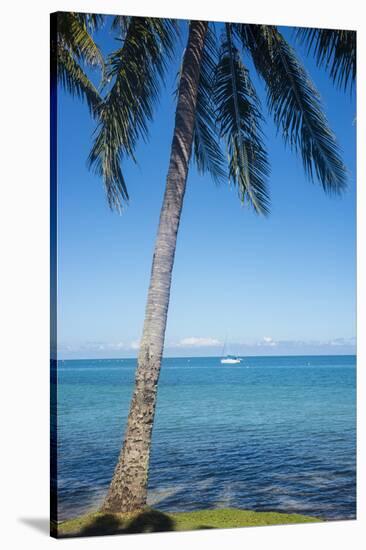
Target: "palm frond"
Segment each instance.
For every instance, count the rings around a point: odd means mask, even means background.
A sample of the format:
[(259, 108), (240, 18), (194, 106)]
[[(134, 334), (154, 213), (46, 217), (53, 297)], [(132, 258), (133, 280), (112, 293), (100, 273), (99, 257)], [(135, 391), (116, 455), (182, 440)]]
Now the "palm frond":
[(102, 27), (104, 23), (105, 17), (103, 14), (88, 13), (80, 12), (76, 12), (76, 15), (80, 20), (88, 29), (90, 33), (91, 33), (98, 30)]
[(131, 17), (127, 16), (118, 15), (113, 18), (113, 19), (111, 27), (113, 30), (121, 31), (122, 29), (122, 36), (124, 36), (128, 29), (128, 27)]
[(345, 89), (348, 87), (352, 90), (356, 77), (356, 32), (347, 30), (337, 30), (313, 28), (297, 28), (296, 35), (299, 40), (308, 47), (308, 53), (313, 53), (318, 67), (324, 67), (329, 73), (331, 78), (336, 85)]
[(96, 27), (99, 20), (92, 17), (91, 14), (83, 14), (72, 12), (62, 12), (58, 14), (58, 42), (60, 47), (67, 48), (74, 57), (80, 62), (86, 63), (91, 66), (97, 66), (104, 70), (104, 60), (100, 50), (88, 30)]
[(94, 114), (100, 105), (102, 100), (97, 90), (80, 66), (67, 49), (59, 47), (58, 49), (57, 62), (57, 76), (60, 83), (72, 96), (76, 96), (81, 99), (85, 99), (92, 114)]
[(135, 160), (134, 154), (137, 141), (141, 137), (146, 140), (148, 136), (148, 123), (152, 118), (155, 105), (158, 99), (161, 83), (165, 74), (167, 61), (172, 58), (177, 27), (174, 21), (166, 19), (131, 17), (121, 47), (108, 58), (107, 76), (113, 83), (99, 111), (99, 124), (97, 128), (95, 140), (89, 156), (89, 164), (103, 179), (110, 207), (121, 211), (123, 203), (129, 200), (126, 183), (121, 170), (121, 161), (125, 155)]
[(217, 108), (217, 115), (221, 133), (227, 144), (229, 160), (229, 176), (231, 181), (238, 186), (239, 194), (242, 201), (249, 201), (253, 206), (256, 212), (266, 214), (269, 210), (269, 197), (267, 191), (267, 181), (269, 170), (267, 155), (262, 142), (262, 134), (260, 126), (262, 119), (259, 106), (259, 101), (250, 79), (248, 71), (241, 61), (238, 50), (233, 41), (231, 24), (226, 24), (226, 34), (221, 45), (214, 92), (214, 98)]
[(263, 25), (236, 25), (236, 30), (244, 46), (250, 53), (257, 71), (264, 79), (267, 90), (267, 98), (269, 110), (273, 115), (275, 123), (278, 129), (282, 129), (284, 141), (301, 154), (305, 172), (311, 181), (318, 180), (326, 192), (340, 193), (345, 187), (347, 179), (346, 175), (347, 171), (341, 159), (339, 148), (334, 135), (329, 126), (321, 107), (320, 97), (304, 68), (300, 63), (294, 51), (281, 34), (276, 27)]
[(199, 173), (203, 174), (210, 173), (215, 182), (218, 183), (227, 179), (225, 167), (225, 159), (219, 144), (220, 139), (218, 127), (216, 119), (215, 106), (213, 99), (213, 92), (215, 79), (215, 75), (218, 53), (216, 45), (216, 38), (212, 29), (209, 26), (205, 39), (204, 48), (202, 56), (200, 78), (197, 99), (193, 143), (193, 156)]
[(100, 105), (101, 99), (97, 89), (87, 75), (84, 69), (85, 65), (98, 66), (102, 71), (102, 80), (104, 72), (104, 62), (103, 57), (98, 47), (95, 43), (89, 31), (97, 28), (103, 23), (103, 17), (92, 14), (83, 14), (71, 12), (61, 12), (56, 14), (57, 20), (55, 36), (51, 36), (51, 54), (57, 62), (51, 65), (52, 70), (57, 68), (57, 78), (58, 82), (72, 95), (86, 101), (91, 113), (95, 116), (96, 108)]

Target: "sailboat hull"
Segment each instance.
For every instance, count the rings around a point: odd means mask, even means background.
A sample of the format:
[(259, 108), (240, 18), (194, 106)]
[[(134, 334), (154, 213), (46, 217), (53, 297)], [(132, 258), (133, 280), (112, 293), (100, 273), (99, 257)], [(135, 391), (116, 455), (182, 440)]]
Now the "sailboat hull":
[(241, 362), (241, 359), (235, 358), (224, 358), (222, 359), (221, 360), (221, 364), (237, 364)]

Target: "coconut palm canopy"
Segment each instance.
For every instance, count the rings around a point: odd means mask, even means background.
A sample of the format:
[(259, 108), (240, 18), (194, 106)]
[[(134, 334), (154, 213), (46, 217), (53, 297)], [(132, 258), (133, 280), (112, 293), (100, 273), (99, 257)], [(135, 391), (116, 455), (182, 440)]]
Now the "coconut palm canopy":
[[(268, 110), (286, 144), (301, 156), (305, 172), (311, 181), (318, 181), (328, 193), (340, 193), (346, 185), (346, 170), (334, 135), (323, 113), (319, 94), (293, 49), (276, 26), (227, 23), (218, 25), (210, 24), (205, 40), (195, 121), (193, 158), (200, 173), (209, 173), (216, 182), (229, 182), (237, 186), (240, 199), (251, 204), (258, 213), (269, 212), (268, 180), (270, 171), (263, 131), (264, 106), (260, 104), (248, 65), (253, 66), (265, 84)], [(65, 13), (60, 20), (58, 36), (58, 73), (61, 84), (73, 94), (85, 99), (99, 121), (89, 160), (90, 165), (103, 178), (110, 207), (120, 210), (130, 197), (123, 173), (123, 158), (134, 158), (138, 139), (148, 140), (149, 124), (153, 118), (168, 66), (176, 59), (175, 50), (182, 33), (176, 20), (118, 16), (112, 20), (112, 28), (120, 38), (120, 45), (105, 61), (92, 37), (95, 30), (106, 23), (100, 15)], [(355, 32), (313, 29), (298, 29), (295, 34), (315, 56), (318, 65), (325, 67), (336, 84), (351, 89), (355, 80)], [(101, 85), (98, 91), (88, 78), (85, 64), (101, 68)]]

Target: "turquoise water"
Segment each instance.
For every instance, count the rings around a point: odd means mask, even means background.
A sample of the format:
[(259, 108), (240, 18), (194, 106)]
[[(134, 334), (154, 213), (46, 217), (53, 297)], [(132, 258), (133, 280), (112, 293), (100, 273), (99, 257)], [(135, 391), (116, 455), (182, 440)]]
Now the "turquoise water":
[[(356, 513), (356, 495), (355, 356), (304, 356), (300, 357), (249, 357), (239, 365), (221, 365), (218, 358), (165, 358), (160, 378), (156, 419), (154, 428), (149, 481), (149, 504), (163, 511), (186, 511), (205, 508), (234, 507), (257, 510), (274, 510), (309, 514), (328, 519), (352, 519)], [(71, 360), (58, 362), (58, 496), (59, 520), (73, 517), (97, 507), (106, 492), (119, 452), (132, 391), (136, 361), (132, 359), (108, 360)]]

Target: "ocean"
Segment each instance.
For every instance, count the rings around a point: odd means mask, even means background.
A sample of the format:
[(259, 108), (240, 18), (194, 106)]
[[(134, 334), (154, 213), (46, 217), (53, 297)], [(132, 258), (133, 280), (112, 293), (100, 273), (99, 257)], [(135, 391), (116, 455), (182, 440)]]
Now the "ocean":
[[(157, 408), (154, 426), (149, 478), (148, 504), (161, 511), (187, 511), (211, 508), (235, 507), (260, 511), (277, 511), (307, 514), (330, 520), (356, 518), (356, 356), (288, 356), (284, 357), (246, 357), (240, 365), (221, 365), (219, 358), (164, 358), (159, 384)], [(58, 507), (60, 520), (71, 518), (96, 509), (103, 499), (112, 475), (122, 441), (134, 381), (135, 359), (58, 360)]]

